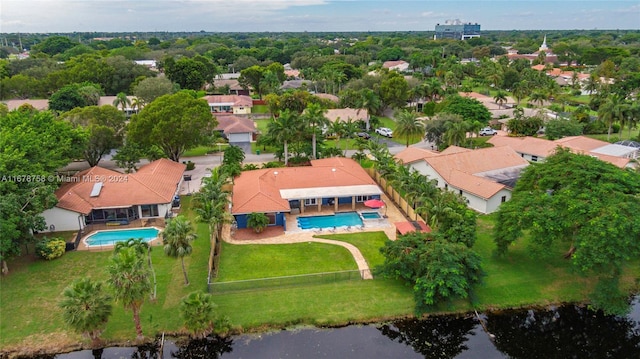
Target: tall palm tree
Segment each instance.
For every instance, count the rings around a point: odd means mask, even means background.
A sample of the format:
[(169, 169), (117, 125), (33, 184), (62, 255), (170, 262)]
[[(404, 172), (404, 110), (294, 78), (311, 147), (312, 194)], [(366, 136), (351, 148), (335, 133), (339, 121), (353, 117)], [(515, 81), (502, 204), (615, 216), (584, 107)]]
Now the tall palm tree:
[(108, 319), (112, 312), (112, 297), (102, 288), (103, 282), (94, 282), (90, 278), (86, 277), (74, 282), (63, 291), (63, 298), (59, 305), (63, 310), (63, 318), (66, 324), (73, 328), (76, 332), (80, 333), (91, 339), (93, 348), (99, 347), (101, 341), (100, 338), (102, 332), (106, 326)]
[(135, 248), (124, 248), (112, 256), (108, 267), (109, 277), (108, 281), (114, 292), (114, 297), (117, 302), (122, 302), (124, 307), (132, 310), (135, 327), (138, 339), (143, 339), (143, 334), (140, 319), (140, 310), (144, 302), (146, 296), (151, 292), (150, 271), (147, 265), (145, 265), (143, 257), (139, 255)]
[(304, 123), (310, 127), (312, 135), (312, 155), (313, 159), (317, 158), (316, 138), (318, 130), (327, 125), (331, 122), (325, 117), (326, 109), (322, 108), (319, 104), (311, 103), (306, 109), (301, 118)]
[(502, 90), (498, 90), (494, 97), (493, 98), (495, 102), (499, 105), (499, 108), (501, 108), (503, 104), (507, 101), (507, 94), (506, 92)]
[(164, 250), (168, 256), (181, 259), (181, 264), (186, 286), (189, 284), (189, 280), (184, 262), (184, 257), (190, 255), (192, 251), (191, 243), (196, 237), (195, 230), (189, 221), (181, 215), (168, 221), (164, 230), (161, 234), (163, 238)]
[(121, 107), (122, 111), (125, 112), (127, 108), (127, 106), (131, 106), (131, 101), (124, 92), (119, 92), (113, 102), (113, 104), (116, 108)]
[(299, 121), (297, 114), (288, 110), (284, 110), (278, 118), (273, 118), (268, 125), (268, 133), (275, 141), (284, 145), (284, 158), (285, 166), (288, 166), (288, 146), (289, 142), (295, 139), (301, 132), (301, 121)]
[(409, 147), (410, 142), (417, 137), (423, 138), (425, 134), (425, 125), (423, 121), (417, 118), (416, 114), (407, 110), (404, 110), (396, 115), (396, 124), (395, 133), (400, 137), (405, 137), (406, 143), (406, 147)]
[[(352, 139), (356, 133), (357, 133), (360, 128), (358, 123), (354, 121), (350, 118), (348, 118), (347, 121), (343, 122), (344, 136), (348, 139)], [(345, 146), (345, 151), (344, 155), (346, 156), (346, 152), (349, 148), (349, 141), (345, 141), (347, 142)]]
[(142, 98), (136, 97), (135, 96), (131, 102), (131, 106), (135, 113), (137, 114), (141, 108), (145, 106), (145, 102)]
[(520, 104), (521, 100), (528, 96), (529, 92), (529, 87), (527, 81), (522, 80), (524, 81), (517, 82), (514, 86), (512, 93), (517, 102), (518, 107)]
[(537, 91), (532, 92), (529, 99), (535, 103), (537, 102), (539, 107), (542, 107), (543, 103), (547, 100), (547, 94), (544, 92), (540, 90), (535, 90)]
[(131, 238), (126, 241), (117, 242), (113, 250), (117, 253), (124, 248), (134, 248), (138, 254), (147, 258), (147, 263), (151, 272), (153, 280), (153, 291), (150, 298), (151, 300), (155, 300), (157, 297), (157, 283), (155, 271), (153, 267), (152, 259), (151, 254), (152, 248), (149, 243), (145, 241), (141, 238)]
[(591, 73), (585, 85), (585, 90), (589, 92), (589, 94), (593, 94), (595, 92), (599, 92), (601, 86), (601, 82), (599, 78), (596, 73)]
[(374, 90), (367, 88), (360, 90), (361, 96), (359, 100), (358, 107), (362, 108), (367, 109), (369, 116), (378, 115), (381, 108), (381, 101), (378, 95)]
[(612, 132), (613, 124), (616, 122), (623, 122), (625, 119), (625, 115), (627, 111), (628, 105), (625, 98), (618, 94), (614, 94), (607, 97), (605, 101), (598, 110), (598, 117), (603, 121), (608, 124), (608, 129), (607, 140), (609, 140)]
[(196, 337), (200, 337), (204, 338), (213, 328), (213, 322), (215, 318), (215, 305), (212, 297), (210, 294), (200, 291), (196, 291), (183, 298), (180, 303), (179, 309), (185, 325), (193, 334)]

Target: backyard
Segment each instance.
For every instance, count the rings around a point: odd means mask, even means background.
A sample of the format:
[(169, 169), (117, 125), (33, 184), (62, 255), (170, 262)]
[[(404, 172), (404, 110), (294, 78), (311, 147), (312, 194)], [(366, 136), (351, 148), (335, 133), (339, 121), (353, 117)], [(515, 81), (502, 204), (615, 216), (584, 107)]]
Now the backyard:
[[(414, 304), (412, 288), (398, 281), (377, 277), (373, 280), (357, 280), (310, 283), (273, 289), (258, 289), (214, 295), (218, 313), (229, 318), (234, 329), (239, 332), (302, 324), (313, 325), (338, 325), (350, 322), (364, 322), (412, 316)], [(1, 279), (0, 344), (2, 352), (17, 347), (47, 347), (51, 349), (74, 346), (82, 340), (80, 336), (68, 330), (62, 321), (61, 311), (57, 306), (63, 289), (73, 280), (86, 276), (96, 279), (106, 280), (106, 265), (111, 252), (96, 252), (76, 251), (50, 262), (35, 259), (29, 254), (10, 263), (11, 274)], [(508, 257), (501, 259), (492, 256), (494, 246), (491, 236), (493, 216), (480, 216), (478, 238), (475, 248), (483, 258), (487, 276), (485, 282), (477, 291), (478, 309), (516, 307), (583, 300), (593, 282), (570, 272), (570, 262), (559, 256), (550, 260), (533, 259), (527, 253), (525, 240), (510, 248)], [(315, 243), (276, 245), (235, 245), (223, 243), (218, 281), (233, 281), (356, 269), (355, 263), (344, 248)], [(179, 262), (166, 256), (160, 247), (154, 247), (152, 255), (158, 281), (158, 297), (155, 303), (146, 302), (141, 311), (143, 332), (149, 337), (164, 332), (180, 332), (183, 326), (176, 309), (181, 298), (194, 290), (206, 290), (208, 243), (206, 225), (198, 223), (198, 238), (194, 243), (193, 255), (185, 258), (192, 284), (185, 288)], [(387, 239), (383, 232), (331, 234), (323, 237), (351, 243), (359, 248), (372, 268), (384, 261), (379, 249)], [(130, 312), (116, 304), (103, 337), (112, 342), (132, 340), (135, 334)], [(467, 301), (458, 301), (436, 309), (440, 312), (467, 311), (474, 309)], [(188, 209), (190, 202), (188, 197), (183, 200), (184, 211), (192, 220), (195, 216)], [(632, 270), (623, 280), (628, 289), (633, 285)], [(640, 268), (637, 261), (632, 269), (636, 273)]]

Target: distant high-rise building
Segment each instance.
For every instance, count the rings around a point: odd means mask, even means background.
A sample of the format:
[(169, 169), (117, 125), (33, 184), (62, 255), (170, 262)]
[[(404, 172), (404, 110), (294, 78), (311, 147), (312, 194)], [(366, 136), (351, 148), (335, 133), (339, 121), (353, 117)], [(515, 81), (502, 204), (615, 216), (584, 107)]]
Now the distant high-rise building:
[(435, 33), (434, 40), (447, 39), (466, 40), (471, 38), (480, 37), (480, 25), (476, 23), (475, 24), (469, 23), (462, 23), (460, 20), (457, 19), (453, 20), (447, 20), (444, 25), (437, 24), (435, 28)]

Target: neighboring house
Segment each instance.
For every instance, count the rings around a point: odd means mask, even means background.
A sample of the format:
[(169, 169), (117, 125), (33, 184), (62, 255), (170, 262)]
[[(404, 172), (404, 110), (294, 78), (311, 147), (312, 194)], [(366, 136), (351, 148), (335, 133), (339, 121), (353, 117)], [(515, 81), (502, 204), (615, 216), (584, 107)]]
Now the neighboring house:
[(390, 70), (391, 71), (404, 72), (408, 70), (409, 68), (409, 63), (405, 61), (401, 60), (396, 60), (398, 61), (385, 61), (382, 66), (382, 67)]
[(227, 138), (230, 144), (241, 143), (245, 143), (253, 141), (257, 130), (253, 120), (243, 117), (239, 117), (231, 115), (219, 115), (221, 116), (216, 116), (218, 123), (216, 130), (222, 132), (225, 138)]
[(336, 212), (339, 204), (350, 204), (355, 211), (355, 204), (374, 198), (380, 198), (382, 192), (376, 183), (358, 163), (351, 159), (336, 157), (311, 161), (311, 166), (274, 168), (245, 171), (238, 177), (234, 181), (231, 212), (237, 223), (237, 228), (247, 228), (247, 216), (253, 212), (264, 213), (269, 217), (271, 226), (284, 226), (286, 231), (285, 213), (296, 212), (303, 213), (311, 211), (318, 212), (325, 206), (333, 206)]
[(316, 93), (313, 95), (319, 98), (331, 101), (336, 104), (340, 102), (340, 100), (338, 96), (332, 94), (324, 93)]
[(500, 204), (510, 199), (512, 190), (521, 172), (529, 163), (509, 147), (495, 147), (473, 150), (452, 146), (440, 153), (432, 151), (409, 148), (395, 155), (396, 160), (426, 176), (430, 180), (435, 180), (438, 187), (454, 192), (465, 198), (469, 207), (481, 213), (487, 214), (496, 211)]
[(55, 193), (58, 200), (56, 206), (43, 212), (46, 224), (51, 230), (60, 231), (81, 230), (87, 225), (95, 223), (102, 223), (125, 224), (133, 220), (141, 218), (164, 218), (170, 213), (173, 200), (178, 193), (182, 182), (185, 165), (166, 159), (159, 159), (140, 168), (136, 173), (126, 174), (96, 166), (80, 172), (73, 176), (61, 178), (63, 184)]
[(369, 121), (370, 117), (367, 109), (359, 109), (346, 108), (342, 109), (328, 109), (324, 116), (332, 122), (340, 121), (345, 122), (351, 120), (354, 122), (360, 121), (364, 122), (366, 131), (370, 129)]
[(313, 82), (309, 80), (297, 79), (293, 79), (295, 80), (288, 80), (284, 81), (282, 85), (280, 87), (281, 90), (296, 89), (297, 89), (305, 87), (308, 89), (312, 87), (313, 86)]
[[(135, 108), (131, 105), (136, 103), (137, 97), (133, 96), (127, 96), (128, 102), (124, 110), (125, 115), (128, 117), (140, 111), (142, 108)], [(115, 96), (101, 96), (98, 101), (97, 106), (101, 106), (108, 105), (113, 106), (118, 108), (116, 109), (122, 110), (122, 106), (119, 104), (116, 106), (113, 104), (117, 97)]]
[(246, 114), (251, 114), (253, 103), (251, 97), (243, 95), (212, 95), (203, 97), (208, 103), (212, 113), (235, 114), (233, 115)]
[(234, 95), (242, 95), (249, 96), (249, 90), (244, 89), (239, 83), (238, 79), (214, 79), (213, 84), (215, 93), (222, 93), (222, 89), (226, 88), (227, 86), (229, 90), (229, 94)]
[(638, 149), (621, 145), (617, 145), (583, 136), (573, 136), (567, 137), (553, 141), (532, 137), (522, 137), (494, 136), (487, 141), (495, 146), (508, 146), (518, 153), (521, 157), (531, 162), (540, 162), (554, 153), (558, 146), (570, 149), (572, 152), (584, 154), (592, 156), (613, 164), (618, 167), (623, 168), (631, 165), (630, 160), (638, 157)]

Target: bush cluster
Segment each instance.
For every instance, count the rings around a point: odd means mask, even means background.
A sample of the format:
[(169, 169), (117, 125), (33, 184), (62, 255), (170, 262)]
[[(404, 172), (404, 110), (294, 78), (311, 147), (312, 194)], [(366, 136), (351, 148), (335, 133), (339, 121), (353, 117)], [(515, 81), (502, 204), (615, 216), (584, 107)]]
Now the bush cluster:
[(58, 238), (53, 238), (49, 239), (45, 238), (37, 243), (35, 249), (36, 254), (40, 257), (46, 260), (52, 260), (62, 256), (66, 250), (66, 243), (64, 239)]

